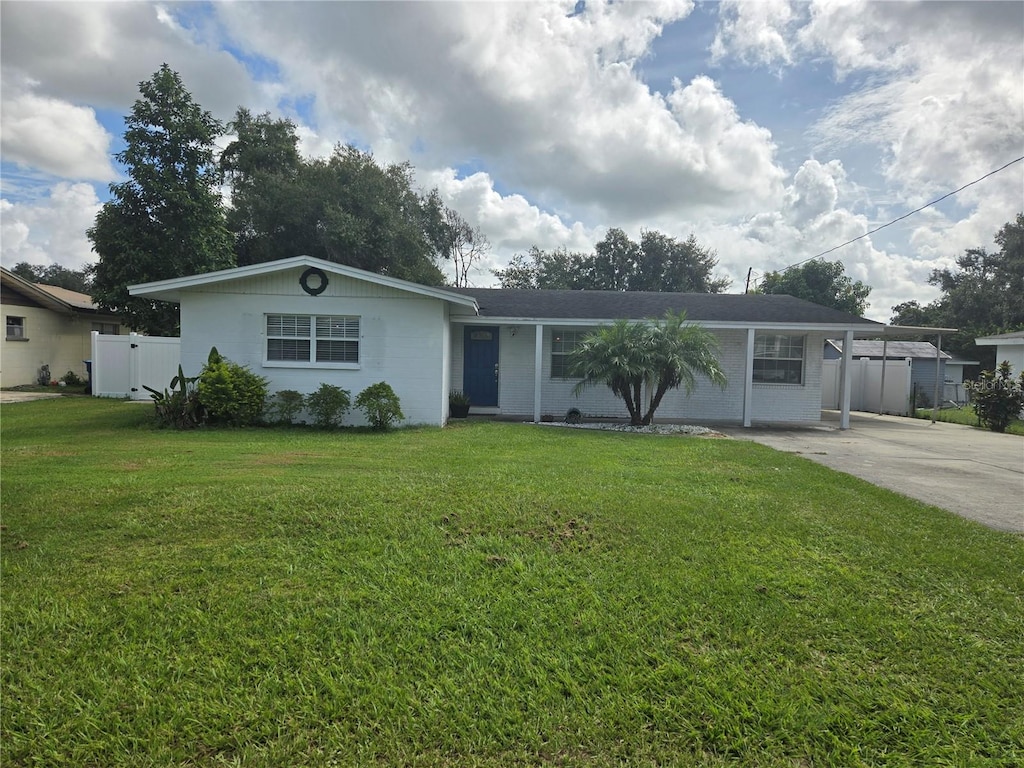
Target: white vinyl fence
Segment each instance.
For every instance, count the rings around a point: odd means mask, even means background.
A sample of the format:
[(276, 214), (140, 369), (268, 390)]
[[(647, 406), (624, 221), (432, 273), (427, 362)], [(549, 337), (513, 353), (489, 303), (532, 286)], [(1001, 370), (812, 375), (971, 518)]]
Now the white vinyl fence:
[[(909, 415), (911, 388), (911, 358), (885, 361), (884, 397), (881, 390), (883, 361), (861, 358), (851, 360), (851, 410), (875, 412), (897, 415)], [(822, 380), (822, 409), (839, 409), (841, 360), (824, 360)]]
[(91, 372), (92, 392), (95, 397), (127, 397), (134, 400), (148, 400), (151, 394), (142, 387), (148, 386), (163, 392), (177, 373), (180, 361), (180, 338), (149, 337), (132, 333), (128, 335), (105, 335), (93, 331)]

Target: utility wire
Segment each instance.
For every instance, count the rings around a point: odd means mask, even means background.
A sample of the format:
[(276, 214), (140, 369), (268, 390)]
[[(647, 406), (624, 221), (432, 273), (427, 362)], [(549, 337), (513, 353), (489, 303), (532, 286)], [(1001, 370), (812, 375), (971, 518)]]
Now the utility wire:
[(801, 261), (795, 263), (777, 271), (782, 272), (828, 254), (864, 238), (928, 208), (988, 178), (1023, 160), (1024, 156), (1015, 159), (975, 180), (968, 183), (928, 203), (893, 220), (861, 235)]

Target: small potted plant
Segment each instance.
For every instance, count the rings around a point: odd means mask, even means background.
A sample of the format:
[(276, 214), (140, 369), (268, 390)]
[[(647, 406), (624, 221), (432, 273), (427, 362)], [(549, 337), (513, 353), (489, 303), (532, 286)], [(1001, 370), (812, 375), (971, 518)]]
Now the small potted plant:
[(470, 406), (470, 400), (469, 396), (459, 390), (452, 390), (449, 395), (449, 409), (451, 418), (467, 418)]

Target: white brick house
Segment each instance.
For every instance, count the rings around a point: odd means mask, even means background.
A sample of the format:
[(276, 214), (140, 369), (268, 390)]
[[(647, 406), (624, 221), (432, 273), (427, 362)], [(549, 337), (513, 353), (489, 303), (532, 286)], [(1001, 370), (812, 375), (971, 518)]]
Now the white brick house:
[[(443, 424), (448, 420), (448, 392), (461, 389), (471, 397), (473, 413), (539, 419), (547, 414), (559, 419), (573, 406), (590, 416), (624, 417), (626, 408), (606, 388), (594, 387), (577, 397), (572, 394), (576, 381), (564, 375), (564, 357), (588, 330), (618, 319), (645, 320), (685, 309), (689, 320), (701, 323), (719, 338), (721, 363), (729, 382), (724, 391), (704, 381), (689, 398), (679, 390), (665, 395), (657, 418), (739, 423), (819, 421), (821, 399), (822, 347), (826, 338), (878, 335), (883, 325), (788, 296), (518, 290), (428, 287), (308, 257), (296, 258), (135, 286), (131, 294), (180, 303), (182, 364), (187, 374), (197, 374), (213, 345), (225, 356), (269, 378), (271, 392), (288, 388), (310, 393), (325, 381), (355, 392), (384, 379), (397, 391), (408, 423)], [(842, 424), (848, 425), (848, 398)]]

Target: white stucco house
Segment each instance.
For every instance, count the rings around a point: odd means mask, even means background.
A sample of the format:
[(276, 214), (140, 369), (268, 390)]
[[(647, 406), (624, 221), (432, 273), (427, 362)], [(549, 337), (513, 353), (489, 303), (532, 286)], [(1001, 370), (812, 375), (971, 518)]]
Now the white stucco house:
[[(681, 391), (667, 394), (658, 412), (658, 418), (749, 424), (768, 422), (814, 422), (820, 420), (822, 349), (825, 339), (879, 335), (884, 325), (788, 296), (521, 290), (429, 287), (304, 256), (133, 286), (131, 295), (177, 302), (181, 310), (181, 362), (187, 375), (198, 374), (211, 348), (268, 378), (271, 392), (288, 389), (309, 393), (325, 381), (356, 393), (374, 382), (387, 381), (400, 397), (407, 423), (443, 425), (448, 419), (448, 392), (462, 389), (472, 398), (472, 413), (540, 420), (546, 414), (558, 419), (575, 406), (586, 415), (622, 417), (626, 408), (607, 388), (595, 387), (578, 397), (571, 394), (576, 382), (565, 374), (566, 356), (589, 329), (619, 319), (659, 318), (668, 310), (686, 310), (689, 319), (701, 323), (719, 338), (721, 363), (730, 383), (724, 390), (706, 383), (688, 397)], [(849, 397), (845, 399), (843, 427), (849, 424)]]
[(996, 346), (996, 366), (1007, 360), (1010, 364), (1013, 376), (1019, 375), (1024, 369), (1024, 329), (1012, 332), (977, 338), (975, 340), (975, 344), (981, 346)]

